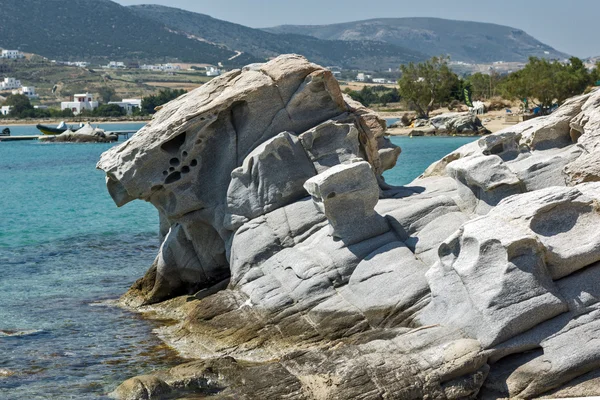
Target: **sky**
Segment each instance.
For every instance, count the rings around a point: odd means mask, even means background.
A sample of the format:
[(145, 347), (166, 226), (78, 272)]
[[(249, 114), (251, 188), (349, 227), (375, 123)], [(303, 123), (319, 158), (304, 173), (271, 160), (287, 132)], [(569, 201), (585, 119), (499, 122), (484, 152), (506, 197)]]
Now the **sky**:
[(495, 23), (522, 29), (539, 40), (563, 52), (580, 57), (600, 56), (600, 44), (597, 21), (600, 16), (600, 0), (504, 0), (500, 1), (480, 0), (308, 0), (299, 1), (281, 0), (223, 0), (217, 1), (181, 0), (115, 0), (122, 5), (143, 4), (158, 4), (185, 9), (209, 15), (216, 18), (256, 28), (267, 27), (285, 24), (318, 25), (385, 17), (434, 17)]

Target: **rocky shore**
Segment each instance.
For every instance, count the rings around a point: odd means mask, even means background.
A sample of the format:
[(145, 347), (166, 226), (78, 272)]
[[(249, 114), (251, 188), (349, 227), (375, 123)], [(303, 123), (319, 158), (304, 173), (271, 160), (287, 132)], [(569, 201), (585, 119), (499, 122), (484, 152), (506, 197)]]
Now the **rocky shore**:
[(113, 133), (107, 133), (102, 129), (92, 127), (89, 123), (74, 132), (69, 129), (62, 133), (57, 135), (52, 135), (40, 136), (39, 139), (42, 142), (65, 143), (65, 142), (72, 143), (109, 143), (118, 141), (118, 135)]
[(600, 91), (571, 99), (550, 116), (524, 122), (466, 145), (430, 166), (421, 177), (404, 187), (391, 187), (381, 174), (394, 166), (401, 151), (387, 139), (385, 120), (343, 95), (331, 72), (296, 55), (285, 55), (266, 63), (230, 72), (164, 106), (147, 126), (130, 140), (104, 153), (97, 167), (106, 172), (108, 190), (118, 207), (138, 198), (152, 203), (159, 211), (163, 243), (153, 265), (122, 299), (124, 305), (178, 322), (159, 330), (162, 339), (191, 361), (170, 370), (126, 380), (112, 395), (121, 399), (158, 399), (208, 395), (222, 399), (486, 399), (600, 395)]
[(401, 120), (388, 127), (387, 134), (392, 135), (417, 137), (418, 136), (482, 136), (491, 133), (482, 123), (478, 116), (469, 112), (451, 112), (433, 116), (429, 119), (415, 119), (410, 126), (405, 126)]

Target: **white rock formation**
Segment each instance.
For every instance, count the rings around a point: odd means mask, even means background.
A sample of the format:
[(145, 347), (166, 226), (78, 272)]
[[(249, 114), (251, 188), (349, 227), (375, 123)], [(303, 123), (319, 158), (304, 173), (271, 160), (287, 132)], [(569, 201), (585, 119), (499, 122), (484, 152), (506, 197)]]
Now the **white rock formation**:
[(530, 398), (554, 391), (590, 395), (600, 367), (600, 256), (599, 211), (600, 91), (570, 100), (553, 115), (532, 120), (478, 140), (442, 158), (411, 184), (400, 188), (387, 186), (380, 173), (394, 166), (400, 151), (385, 138), (385, 123), (370, 111), (343, 96), (331, 72), (290, 54), (264, 64), (230, 72), (166, 105), (144, 129), (125, 143), (105, 153), (97, 166), (107, 173), (107, 187), (118, 206), (137, 198), (151, 202), (159, 211), (165, 240), (153, 267), (123, 298), (130, 305), (154, 304), (152, 310), (180, 322), (161, 331), (162, 337), (188, 357), (202, 359), (165, 372), (126, 381), (114, 394), (121, 398), (160, 398), (182, 390), (216, 392), (227, 398), (401, 399)]

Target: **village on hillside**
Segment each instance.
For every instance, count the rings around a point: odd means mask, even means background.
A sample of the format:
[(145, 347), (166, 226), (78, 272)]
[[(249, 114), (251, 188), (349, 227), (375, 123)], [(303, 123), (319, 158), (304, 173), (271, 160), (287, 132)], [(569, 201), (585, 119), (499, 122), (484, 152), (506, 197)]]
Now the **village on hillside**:
[[(0, 54), (0, 118), (40, 120), (86, 117), (128, 119), (144, 119), (154, 112), (154, 108), (184, 92), (192, 90), (228, 71), (220, 64), (166, 62), (153, 64), (128, 61), (111, 61), (95, 64), (85, 60), (74, 61), (50, 60), (44, 57), (11, 49), (3, 49)], [(486, 108), (490, 111), (506, 111), (506, 121), (518, 122), (512, 115), (525, 113), (524, 105), (516, 100), (523, 96), (507, 96), (504, 83), (510, 75), (527, 67), (528, 63), (500, 61), (488, 64), (472, 64), (442, 58), (455, 77), (452, 93), (447, 99), (438, 99), (436, 113), (466, 110), (463, 88), (468, 86), (473, 100), (487, 101)], [(407, 97), (402, 98), (398, 85), (403, 65), (396, 69), (389, 68), (382, 71), (372, 71), (349, 69), (332, 65), (327, 67), (339, 82), (342, 90), (354, 99), (388, 117), (413, 119), (420, 116), (413, 104)], [(578, 61), (589, 71), (595, 71), (595, 60)], [(21, 107), (8, 100), (10, 96), (21, 96)], [(572, 60), (554, 60), (553, 64), (568, 66)], [(513, 113), (513, 107), (519, 111)]]

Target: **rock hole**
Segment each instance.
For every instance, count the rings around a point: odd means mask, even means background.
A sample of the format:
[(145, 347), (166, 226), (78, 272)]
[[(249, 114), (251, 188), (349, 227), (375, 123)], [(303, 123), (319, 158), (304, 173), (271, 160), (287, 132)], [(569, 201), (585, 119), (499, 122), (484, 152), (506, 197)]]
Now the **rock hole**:
[(154, 192), (162, 189), (164, 187), (161, 185), (155, 185), (157, 186), (153, 186), (151, 189), (152, 192)]
[(183, 168), (182, 166), (181, 172), (184, 174), (186, 174), (190, 172), (190, 168), (188, 166), (184, 166)]
[(167, 177), (165, 181), (165, 184), (168, 184), (173, 183), (181, 179), (181, 173), (179, 172), (174, 172)]
[(171, 158), (169, 162), (170, 164), (170, 165), (174, 166), (178, 166), (180, 163), (179, 159), (177, 158), (172, 158), (172, 160)]
[(183, 151), (182, 154), (182, 158), (186, 158), (188, 155), (189, 154), (185, 151)]
[(169, 170), (171, 172), (172, 172), (176, 169), (174, 167), (170, 167)]
[(173, 155), (177, 154), (182, 145), (185, 143), (186, 137), (186, 132), (183, 132), (172, 139), (166, 142), (162, 145), (161, 144), (161, 149), (168, 153)]
[(192, 160), (190, 164), (192, 167), (196, 167), (198, 164), (197, 160)]
[(332, 192), (327, 195), (327, 199), (331, 199), (335, 197), (336, 197), (336, 193), (334, 192)]
[(168, 171), (163, 171), (163, 175), (166, 176), (168, 175)]

